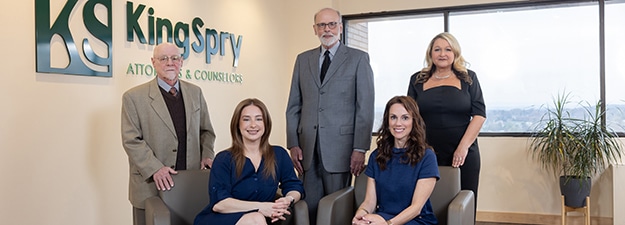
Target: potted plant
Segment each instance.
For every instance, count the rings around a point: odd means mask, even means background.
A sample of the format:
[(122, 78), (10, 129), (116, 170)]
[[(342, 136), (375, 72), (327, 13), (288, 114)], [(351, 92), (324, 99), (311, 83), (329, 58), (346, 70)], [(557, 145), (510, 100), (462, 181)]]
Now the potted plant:
[(581, 109), (579, 115), (573, 116), (572, 109), (568, 109), (570, 94), (560, 94), (553, 101), (553, 108), (548, 108), (536, 127), (531, 138), (530, 151), (533, 158), (539, 162), (548, 171), (553, 173), (556, 177), (560, 176), (560, 184), (561, 194), (565, 196), (565, 205), (577, 208), (585, 206), (585, 198), (590, 195), (591, 177), (596, 174), (603, 171), (607, 166), (620, 160), (622, 154), (622, 150), (617, 139), (617, 134), (611, 129), (603, 125), (601, 119), (605, 112), (601, 110), (601, 101), (593, 105), (588, 103), (580, 104)]

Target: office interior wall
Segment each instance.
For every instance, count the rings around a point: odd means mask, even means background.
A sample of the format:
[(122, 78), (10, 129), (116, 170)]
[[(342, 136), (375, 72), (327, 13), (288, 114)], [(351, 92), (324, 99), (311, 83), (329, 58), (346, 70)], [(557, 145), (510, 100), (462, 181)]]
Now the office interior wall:
[[(128, 62), (149, 64), (152, 46), (125, 42), (125, 1), (113, 0), (114, 74), (112, 78), (105, 78), (39, 73), (35, 72), (34, 1), (18, 1), (0, 9), (0, 25), (3, 29), (1, 65), (4, 70), (4, 81), (0, 88), (0, 170), (4, 172), (0, 189), (0, 219), (7, 224), (131, 224), (131, 207), (127, 199), (128, 161), (121, 145), (120, 130), (121, 95), (129, 88), (148, 81), (154, 77), (126, 75)], [(208, 27), (244, 36), (238, 69), (232, 69), (230, 55), (215, 57), (210, 65), (203, 64), (203, 55), (193, 55), (184, 63), (187, 68), (234, 72), (244, 75), (244, 84), (229, 84), (196, 80), (189, 80), (203, 89), (217, 134), (216, 151), (229, 147), (228, 123), (234, 106), (243, 98), (256, 97), (264, 100), (273, 116), (274, 126), (271, 143), (285, 145), (285, 131), (284, 111), (294, 60), (298, 53), (319, 45), (312, 29), (312, 15), (321, 7), (334, 7), (347, 14), (483, 3), (486, 1), (457, 0), (444, 2), (431, 0), (422, 1), (328, 0), (321, 1), (289, 0), (248, 1), (240, 0), (216, 1), (186, 1), (158, 2), (144, 0), (131, 2), (155, 7), (155, 16), (188, 22), (195, 17), (202, 18)], [(483, 168), (478, 210), (554, 214), (559, 212), (554, 184), (533, 162), (525, 158), (526, 140), (522, 138), (481, 138)], [(593, 208), (593, 215), (610, 216), (612, 211), (606, 204), (611, 205), (610, 182), (599, 179), (593, 189), (593, 196), (598, 195), (595, 201), (606, 201)]]
[(625, 184), (625, 164), (619, 164), (611, 166), (612, 172), (612, 181), (613, 187), (612, 185), (614, 195), (613, 198), (613, 224), (625, 224), (625, 215), (622, 213), (625, 209), (625, 194), (621, 191)]
[[(0, 101), (2, 105), (0, 112), (0, 170), (4, 171), (0, 189), (0, 218), (3, 224), (131, 224), (131, 206), (128, 200), (128, 166), (127, 157), (121, 145), (120, 128), (121, 96), (128, 88), (152, 80), (154, 76), (126, 74), (130, 63), (149, 64), (153, 46), (126, 41), (126, 1), (112, 0), (113, 46), (113, 77), (108, 78), (40, 73), (35, 73), (35, 56), (34, 1), (19, 1), (0, 9), (0, 24), (4, 32), (1, 43), (3, 54), (0, 61), (5, 81), (0, 90)], [(161, 1), (131, 0), (135, 8), (140, 4), (147, 5), (142, 20), (150, 7), (154, 9), (153, 16), (188, 23), (195, 17), (201, 18), (205, 23), (201, 30), (209, 28), (244, 36), (238, 68), (232, 68), (233, 55), (227, 44), (225, 56), (213, 56), (211, 64), (204, 64), (204, 53), (192, 53), (184, 63), (183, 68), (244, 74), (243, 84), (187, 79), (203, 89), (217, 136), (216, 151), (222, 150), (230, 146), (229, 122), (235, 105), (244, 98), (255, 97), (264, 101), (270, 110), (274, 123), (271, 142), (278, 145), (285, 145), (285, 127), (284, 112), (295, 52), (314, 47), (318, 42), (312, 32), (312, 12), (330, 3), (323, 1), (293, 3), (279, 0), (257, 1)], [(65, 0), (52, 0), (52, 16), (57, 16), (64, 4)], [(71, 24), (80, 24), (81, 12), (75, 9), (69, 19)], [(74, 35), (86, 35), (84, 29), (79, 26), (71, 28)], [(308, 8), (300, 13), (300, 7)], [(305, 25), (306, 29), (296, 28)]]

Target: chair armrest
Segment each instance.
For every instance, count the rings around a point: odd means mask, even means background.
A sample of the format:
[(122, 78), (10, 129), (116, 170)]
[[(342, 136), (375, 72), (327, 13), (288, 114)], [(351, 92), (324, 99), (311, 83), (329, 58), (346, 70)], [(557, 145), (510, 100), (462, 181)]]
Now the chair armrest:
[(338, 224), (342, 225), (346, 224), (350, 224), (353, 217), (355, 211), (354, 200), (354, 187), (350, 186), (335, 192), (322, 198), (319, 202), (317, 212), (317, 224), (324, 225), (333, 225)]
[(146, 199), (145, 203), (145, 207), (146, 225), (171, 225), (171, 217), (170, 212), (168, 208), (159, 196), (154, 196)]
[(307, 203), (303, 200), (299, 200), (293, 207), (293, 214), (294, 224), (297, 225), (310, 225), (310, 221), (308, 208)]
[(475, 205), (474, 201), (475, 201), (473, 192), (469, 190), (461, 190), (451, 202), (448, 207), (448, 225), (475, 225), (475, 208), (474, 210)]

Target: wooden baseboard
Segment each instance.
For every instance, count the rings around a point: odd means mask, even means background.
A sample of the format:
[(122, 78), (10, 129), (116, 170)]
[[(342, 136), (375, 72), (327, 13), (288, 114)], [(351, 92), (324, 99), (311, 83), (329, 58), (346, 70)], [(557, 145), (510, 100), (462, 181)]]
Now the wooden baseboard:
[[(557, 214), (538, 214), (520, 213), (498, 212), (478, 211), (476, 217), (477, 222), (493, 222), (504, 223), (525, 224), (548, 225), (561, 224), (561, 215)], [(567, 225), (584, 225), (584, 220), (583, 215), (575, 213), (570, 213), (567, 217)], [(591, 217), (591, 224), (596, 225), (613, 225), (613, 219), (606, 217)]]

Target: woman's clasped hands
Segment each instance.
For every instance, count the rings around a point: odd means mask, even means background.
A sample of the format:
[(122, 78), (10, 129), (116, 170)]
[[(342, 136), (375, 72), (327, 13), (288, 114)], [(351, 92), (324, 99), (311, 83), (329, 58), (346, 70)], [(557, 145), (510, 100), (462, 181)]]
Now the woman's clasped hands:
[(387, 223), (385, 219), (381, 216), (377, 214), (369, 214), (368, 212), (363, 209), (358, 209), (360, 210), (357, 210), (356, 214), (352, 220), (352, 224), (355, 225), (387, 225)]
[(265, 216), (271, 218), (271, 223), (275, 222), (279, 220), (286, 220), (285, 214), (286, 215), (291, 215), (291, 213), (288, 209), (291, 203), (291, 198), (287, 197), (281, 197), (274, 202), (270, 202), (263, 204), (263, 207), (259, 209), (259, 212)]

